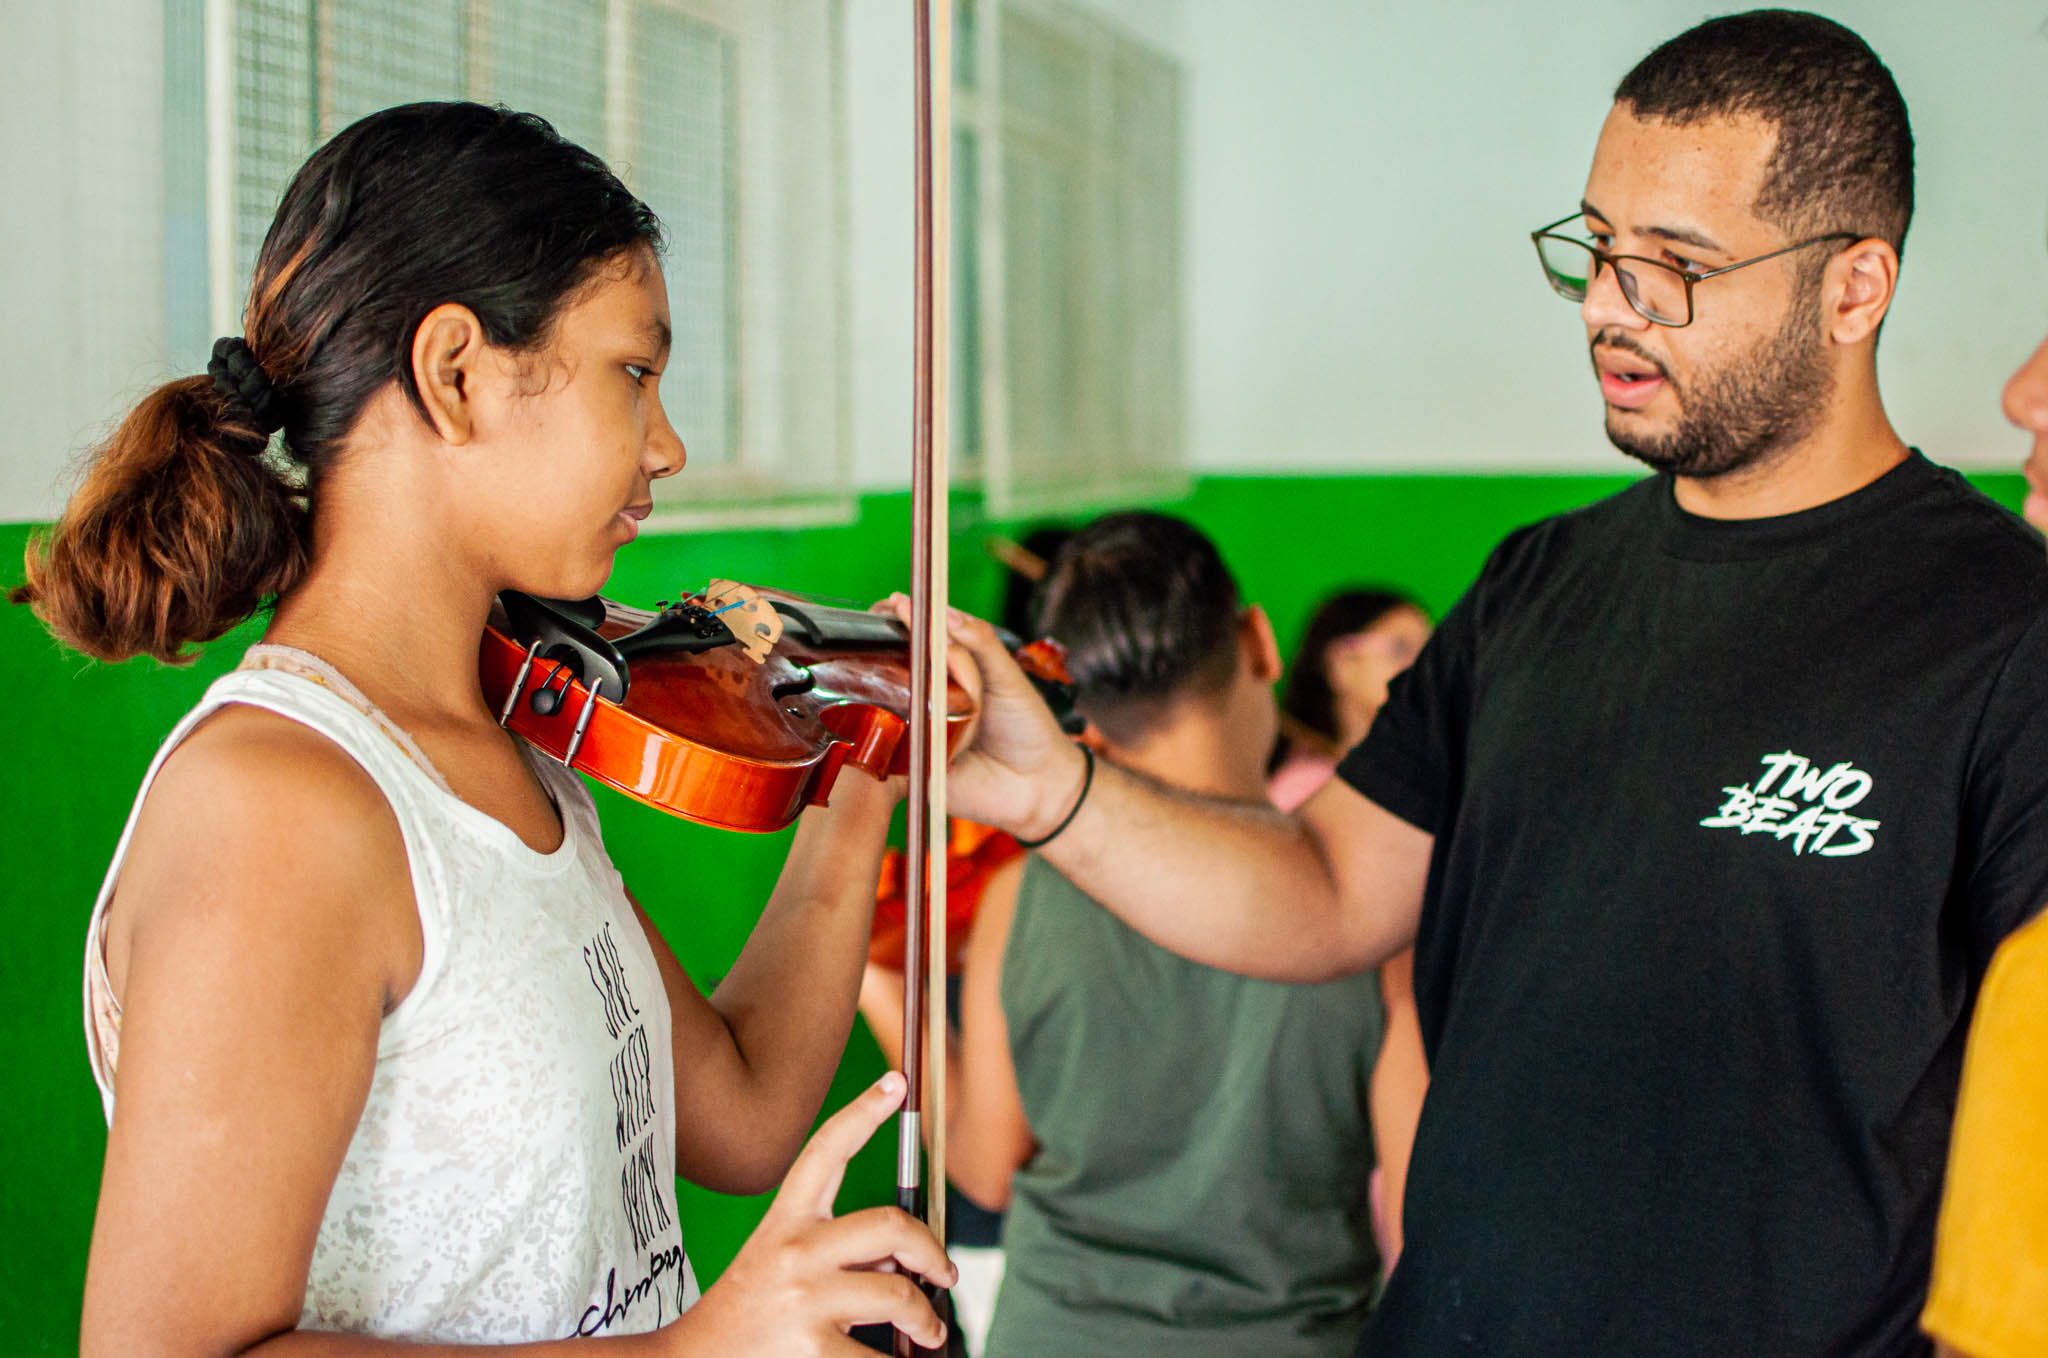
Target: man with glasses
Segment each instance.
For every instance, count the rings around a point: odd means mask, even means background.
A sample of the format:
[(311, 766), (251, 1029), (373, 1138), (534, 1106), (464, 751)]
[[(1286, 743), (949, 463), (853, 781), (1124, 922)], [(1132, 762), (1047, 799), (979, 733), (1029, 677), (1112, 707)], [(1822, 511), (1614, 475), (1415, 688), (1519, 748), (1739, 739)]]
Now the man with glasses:
[(1414, 940), (1416, 999), (1433, 1072), (1408, 1175), (1405, 1247), (1362, 1351), (1389, 1355), (1917, 1354), (1944, 1154), (1971, 1000), (1993, 948), (2048, 896), (2048, 560), (2024, 525), (1900, 441), (1880, 401), (1874, 358), (1912, 208), (1912, 135), (1890, 72), (1853, 32), (1812, 15), (1765, 11), (1709, 21), (1653, 51), (1619, 86), (1575, 214), (1535, 234), (1549, 286), (1578, 304), (1613, 443), (1660, 473), (1597, 505), (1522, 529), (1500, 545), (1332, 781), (1297, 817), (1166, 792), (1064, 747), (986, 628), (958, 627), (986, 677), (981, 734), (950, 776), (955, 812), (1051, 841), (1041, 852), (1087, 893), (1165, 946), (1215, 966), (1301, 981), (1359, 969)]

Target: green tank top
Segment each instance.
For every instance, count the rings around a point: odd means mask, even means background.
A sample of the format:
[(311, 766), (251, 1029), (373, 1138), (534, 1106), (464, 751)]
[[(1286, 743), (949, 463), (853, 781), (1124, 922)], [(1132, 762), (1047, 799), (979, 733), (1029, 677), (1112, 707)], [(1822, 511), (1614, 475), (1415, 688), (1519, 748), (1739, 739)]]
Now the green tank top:
[(987, 1349), (990, 1357), (1164, 1354), (1350, 1355), (1365, 1322), (1379, 1273), (1367, 1206), (1373, 1158), (1366, 1089), (1383, 1027), (1374, 974), (1299, 987), (1248, 979), (1185, 960), (1143, 939), (1034, 854), (1025, 867), (1003, 967), (1000, 990), (1023, 1107), (1040, 1149), (1016, 1175), (1004, 1236), (1007, 1265)]

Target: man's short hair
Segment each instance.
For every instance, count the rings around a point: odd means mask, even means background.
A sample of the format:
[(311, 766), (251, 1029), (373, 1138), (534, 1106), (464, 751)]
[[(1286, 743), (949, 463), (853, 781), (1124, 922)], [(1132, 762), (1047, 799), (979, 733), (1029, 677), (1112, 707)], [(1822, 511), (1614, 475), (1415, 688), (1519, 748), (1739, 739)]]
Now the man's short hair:
[(1035, 629), (1060, 641), (1067, 649), (1076, 709), (1113, 740), (1127, 742), (1150, 732), (1178, 696), (1216, 693), (1227, 685), (1235, 670), (1240, 602), (1239, 588), (1211, 539), (1185, 520), (1151, 511), (1123, 511), (1102, 516), (1073, 534), (1058, 548), (1034, 602)]
[(1786, 10), (1760, 10), (1711, 19), (1657, 47), (1616, 87), (1615, 102), (1628, 104), (1637, 118), (1687, 124), (1718, 118), (1757, 116), (1777, 126), (1778, 140), (1754, 208), (1758, 215), (1801, 235), (1842, 230), (1885, 240), (1901, 253), (1913, 207), (1913, 141), (1905, 103), (1889, 70), (1866, 43), (1848, 28), (1815, 14)]

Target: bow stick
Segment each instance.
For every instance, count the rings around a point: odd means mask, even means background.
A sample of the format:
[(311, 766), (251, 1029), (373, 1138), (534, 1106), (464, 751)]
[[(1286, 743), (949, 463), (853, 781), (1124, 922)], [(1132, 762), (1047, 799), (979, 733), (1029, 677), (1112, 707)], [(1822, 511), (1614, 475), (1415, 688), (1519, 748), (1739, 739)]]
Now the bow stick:
[[(930, 1029), (945, 1021), (945, 965), (946, 910), (945, 834), (933, 831), (945, 822), (945, 723), (947, 564), (949, 348), (945, 340), (949, 304), (951, 1), (913, 0), (915, 51), (915, 348), (913, 394), (913, 498), (910, 775), (907, 852), (904, 1071), (908, 1088), (898, 1127), (898, 1203), (908, 1213), (924, 1216), (942, 1245), (945, 1238), (945, 1112), (944, 1045), (930, 1042)], [(929, 1193), (921, 1173), (922, 1128), (929, 1108)], [(894, 1351), (902, 1358), (918, 1351), (899, 1330)]]

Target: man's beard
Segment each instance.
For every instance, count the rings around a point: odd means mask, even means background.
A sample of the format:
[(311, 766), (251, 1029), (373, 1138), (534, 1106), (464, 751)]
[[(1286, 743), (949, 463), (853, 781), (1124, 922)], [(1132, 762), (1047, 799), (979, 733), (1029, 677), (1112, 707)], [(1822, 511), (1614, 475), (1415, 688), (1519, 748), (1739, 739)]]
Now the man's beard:
[[(1763, 348), (1716, 371), (1692, 378), (1681, 395), (1682, 409), (1676, 429), (1657, 436), (1620, 431), (1610, 410), (1606, 423), (1607, 436), (1618, 449), (1657, 470), (1695, 479), (1711, 479), (1758, 465), (1778, 451), (1794, 445), (1812, 431), (1832, 390), (1833, 375), (1827, 364), (1823, 340), (1809, 308), (1795, 304), (1785, 322)], [(1655, 361), (1624, 334), (1603, 332), (1595, 342)]]

